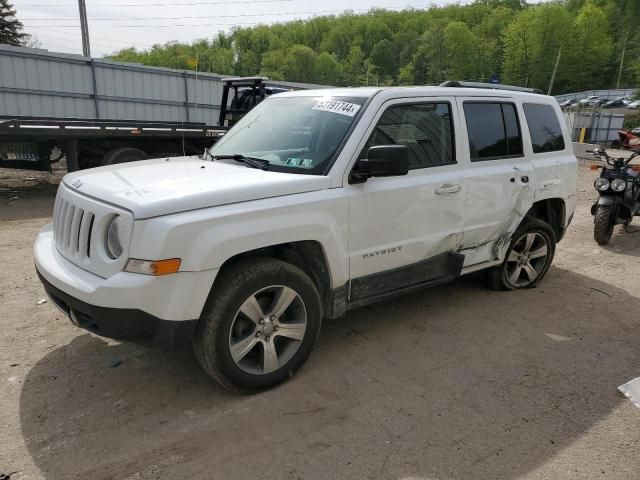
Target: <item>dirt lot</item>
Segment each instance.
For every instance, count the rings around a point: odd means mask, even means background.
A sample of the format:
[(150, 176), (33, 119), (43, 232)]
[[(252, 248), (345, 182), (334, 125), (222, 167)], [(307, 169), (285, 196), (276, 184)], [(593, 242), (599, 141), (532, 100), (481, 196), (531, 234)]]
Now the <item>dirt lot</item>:
[(616, 391), (617, 386), (640, 375), (640, 235), (617, 233), (609, 247), (600, 248), (593, 242), (589, 202), (595, 195), (591, 184), (594, 173), (581, 167), (577, 215), (545, 281), (538, 289), (507, 293), (488, 291), (478, 276), (350, 313), (344, 320), (326, 322), (317, 350), (296, 377), (277, 389), (254, 396), (235, 396), (222, 391), (201, 372), (190, 352), (160, 353), (139, 346), (106, 341), (77, 329), (49, 303), (37, 304), (45, 296), (34, 272), (31, 248), (36, 231), (50, 219), (55, 188), (46, 174), (0, 172), (0, 336), (0, 473), (11, 474), (11, 479), (254, 479), (258, 478), (289, 479), (640, 479), (640, 411)]

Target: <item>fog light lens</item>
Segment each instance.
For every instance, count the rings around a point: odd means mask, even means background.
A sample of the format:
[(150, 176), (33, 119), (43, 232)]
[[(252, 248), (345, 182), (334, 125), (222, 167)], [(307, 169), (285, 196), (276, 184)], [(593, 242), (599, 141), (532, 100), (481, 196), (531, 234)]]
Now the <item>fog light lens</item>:
[(169, 259), (155, 261), (133, 259), (129, 259), (125, 267), (125, 271), (132, 273), (144, 274), (146, 275), (159, 276), (171, 274), (178, 272), (181, 263), (181, 259), (177, 258)]

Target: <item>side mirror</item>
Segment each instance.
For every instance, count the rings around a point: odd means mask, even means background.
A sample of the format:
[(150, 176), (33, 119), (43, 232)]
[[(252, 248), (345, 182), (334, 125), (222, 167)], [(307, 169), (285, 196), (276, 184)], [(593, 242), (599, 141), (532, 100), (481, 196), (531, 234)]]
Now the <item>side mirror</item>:
[(371, 177), (401, 176), (408, 174), (408, 147), (405, 145), (380, 145), (370, 147), (367, 154), (367, 158), (359, 160), (356, 169), (352, 174), (353, 183), (360, 183)]

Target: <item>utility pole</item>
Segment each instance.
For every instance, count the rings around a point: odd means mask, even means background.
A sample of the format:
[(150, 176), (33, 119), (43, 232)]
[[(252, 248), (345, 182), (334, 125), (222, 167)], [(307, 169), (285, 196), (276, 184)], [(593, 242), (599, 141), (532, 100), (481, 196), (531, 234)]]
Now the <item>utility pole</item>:
[(623, 45), (623, 48), (621, 53), (621, 57), (619, 71), (617, 80), (616, 89), (619, 89), (620, 87), (621, 80), (623, 71), (624, 60), (626, 51), (626, 47), (628, 38), (628, 31), (627, 31)]
[(556, 61), (552, 75), (549, 85), (547, 95), (551, 95), (552, 90), (556, 75), (558, 69), (561, 56), (561, 49), (560, 47), (557, 57)]
[(86, 57), (91, 57), (89, 35), (87, 19), (86, 10), (85, 0), (78, 0), (79, 7), (80, 21), (81, 33), (82, 39), (83, 55)]

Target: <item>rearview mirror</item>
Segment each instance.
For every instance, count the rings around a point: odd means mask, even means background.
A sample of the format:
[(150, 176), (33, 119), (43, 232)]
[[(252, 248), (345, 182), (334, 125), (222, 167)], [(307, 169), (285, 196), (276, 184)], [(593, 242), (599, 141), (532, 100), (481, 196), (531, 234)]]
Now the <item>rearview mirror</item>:
[(370, 147), (367, 154), (367, 158), (359, 160), (357, 167), (352, 176), (356, 183), (364, 181), (368, 178), (373, 177), (402, 176), (408, 174), (408, 147), (405, 145), (381, 145)]

